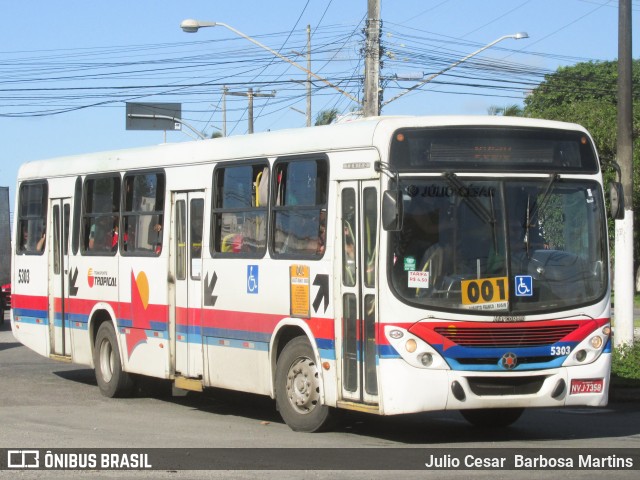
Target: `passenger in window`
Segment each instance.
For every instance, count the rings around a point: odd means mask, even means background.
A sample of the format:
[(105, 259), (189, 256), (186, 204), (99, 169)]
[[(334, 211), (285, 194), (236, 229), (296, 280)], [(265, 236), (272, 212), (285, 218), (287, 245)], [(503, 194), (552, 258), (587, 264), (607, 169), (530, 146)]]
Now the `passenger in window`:
[(95, 223), (91, 225), (90, 229), (88, 242), (87, 249), (90, 250), (94, 250), (95, 248), (96, 227)]
[(158, 223), (154, 226), (153, 231), (156, 232), (156, 237), (154, 249), (154, 253), (157, 255), (161, 254), (162, 248), (162, 227), (161, 223)]
[(46, 231), (47, 230), (43, 229), (41, 238), (40, 238), (36, 244), (36, 251), (39, 252), (43, 251), (46, 240)]
[(355, 274), (356, 270), (355, 257), (355, 247), (353, 235), (351, 231), (350, 227), (345, 226), (344, 231), (344, 274), (347, 279), (349, 285), (355, 285)]
[[(115, 222), (111, 233), (111, 250), (112, 252), (116, 252), (118, 248), (119, 234), (119, 226), (117, 222)], [(128, 233), (125, 231), (123, 238), (124, 245), (127, 246), (126, 245), (128, 241)]]
[(242, 252), (243, 242), (243, 235), (239, 233), (232, 233), (224, 236), (222, 240), (221, 249), (222, 252), (227, 252), (238, 253)]
[(28, 229), (26, 225), (24, 225), (22, 229), (22, 236), (20, 244), (20, 249), (23, 251), (29, 251), (30, 249), (29, 234)]
[(323, 255), (325, 251), (326, 247), (326, 210), (323, 209), (320, 214), (319, 223), (318, 244), (316, 252), (319, 255)]
[(29, 231), (27, 225), (24, 225), (22, 229), (21, 250), (29, 252), (41, 252), (44, 247), (46, 239), (46, 232), (43, 228), (41, 237), (34, 244), (34, 239), (32, 235), (30, 238)]

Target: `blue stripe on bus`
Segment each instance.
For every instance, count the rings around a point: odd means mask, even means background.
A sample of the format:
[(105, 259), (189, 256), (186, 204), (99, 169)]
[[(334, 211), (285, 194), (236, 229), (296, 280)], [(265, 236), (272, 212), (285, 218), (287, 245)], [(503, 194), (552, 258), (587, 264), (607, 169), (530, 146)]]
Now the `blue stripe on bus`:
[[(149, 329), (157, 331), (168, 331), (168, 325), (166, 321), (154, 320), (149, 320)], [(134, 327), (133, 321), (129, 319), (119, 318), (117, 322), (118, 327), (131, 328), (141, 328), (139, 327)]]
[(47, 319), (48, 315), (47, 311), (41, 310), (32, 309), (18, 308), (13, 308), (13, 314), (15, 318), (15, 316), (22, 317), (27, 317), (36, 318)]
[[(492, 364), (477, 364), (469, 365), (461, 364), (454, 359), (450, 358), (446, 358), (449, 365), (453, 370), (462, 371), (495, 371), (506, 372), (505, 368), (501, 364), (501, 358), (497, 359), (496, 363)], [(536, 370), (561, 367), (567, 356), (562, 356), (546, 362), (519, 364), (511, 371), (515, 371)], [(522, 358), (527, 358), (523, 356)]]
[(37, 316), (37, 317), (26, 315), (18, 315), (14, 313), (14, 317), (19, 317), (19, 322), (21, 323), (39, 325), (44, 326), (49, 324), (48, 320), (45, 315), (45, 317)]
[(379, 357), (385, 359), (391, 359), (402, 358), (393, 346), (386, 344), (388, 345), (379, 345), (378, 347)]
[[(205, 343), (210, 346), (219, 347), (224, 347), (245, 349), (256, 350), (265, 352), (268, 351), (269, 344), (262, 342), (253, 342), (234, 339), (211, 337), (206, 337)], [(250, 343), (251, 345), (247, 347), (247, 343)]]
[(519, 357), (546, 357), (551, 356), (551, 347), (569, 347), (572, 352), (578, 342), (559, 342), (552, 345), (533, 347), (473, 347), (453, 346), (442, 352), (442, 345), (434, 345), (437, 351), (446, 358), (468, 358), (499, 357), (508, 352), (514, 353)]

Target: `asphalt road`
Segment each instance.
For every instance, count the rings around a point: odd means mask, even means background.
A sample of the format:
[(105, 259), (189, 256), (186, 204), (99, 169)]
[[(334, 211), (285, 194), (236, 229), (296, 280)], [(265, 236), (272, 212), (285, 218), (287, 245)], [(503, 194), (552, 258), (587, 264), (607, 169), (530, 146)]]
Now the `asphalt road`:
[[(127, 399), (108, 399), (100, 395), (92, 370), (43, 358), (17, 343), (11, 334), (9, 322), (0, 327), (0, 448), (96, 448), (168, 448), (168, 455), (175, 448), (257, 447), (308, 448), (308, 450), (287, 450), (282, 459), (283, 471), (198, 471), (170, 470), (147, 472), (97, 471), (90, 474), (91, 478), (278, 478), (456, 478), (555, 478), (602, 478), (602, 471), (402, 471), (286, 471), (287, 455), (294, 455), (297, 462), (306, 455), (317, 456), (320, 448), (357, 448), (368, 447), (424, 449), (425, 454), (436, 448), (495, 449), (496, 453), (527, 448), (605, 448), (612, 449), (633, 448), (640, 453), (640, 405), (636, 403), (614, 403), (605, 408), (544, 409), (527, 411), (513, 427), (502, 430), (478, 430), (470, 426), (455, 412), (441, 412), (395, 417), (380, 417), (350, 413), (344, 414), (334, 431), (318, 434), (304, 434), (293, 432), (283, 423), (269, 398), (214, 389), (182, 396), (173, 396), (154, 382), (140, 389), (136, 397)], [(0, 471), (0, 476), (10, 478), (86, 478), (89, 472), (52, 472)], [(637, 478), (637, 471), (610, 472), (616, 478)]]

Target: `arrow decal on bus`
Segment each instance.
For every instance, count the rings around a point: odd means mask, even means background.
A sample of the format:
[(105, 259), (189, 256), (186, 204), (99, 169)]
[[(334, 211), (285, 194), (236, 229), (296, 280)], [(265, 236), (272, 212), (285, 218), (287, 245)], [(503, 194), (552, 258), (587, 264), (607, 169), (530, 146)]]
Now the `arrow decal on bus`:
[(76, 285), (78, 274), (78, 269), (77, 266), (73, 272), (73, 274), (69, 273), (69, 295), (72, 296), (76, 296), (78, 292), (79, 288)]
[(326, 312), (328, 306), (329, 300), (329, 279), (328, 275), (324, 274), (317, 274), (313, 282), (313, 286), (319, 286), (319, 288), (315, 299), (313, 303), (313, 310), (317, 313), (322, 299), (324, 298), (324, 312)]
[(214, 296), (213, 293), (214, 288), (217, 281), (217, 275), (215, 271), (214, 272), (210, 283), (209, 278), (208, 272), (205, 278), (205, 282), (204, 303), (205, 306), (215, 306), (216, 301), (218, 296)]

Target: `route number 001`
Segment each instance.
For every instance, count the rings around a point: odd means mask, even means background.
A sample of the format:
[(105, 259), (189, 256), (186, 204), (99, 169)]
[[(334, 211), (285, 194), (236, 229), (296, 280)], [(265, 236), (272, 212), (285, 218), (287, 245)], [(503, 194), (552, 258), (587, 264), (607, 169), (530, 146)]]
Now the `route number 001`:
[(508, 294), (508, 283), (506, 277), (497, 277), (495, 278), (490, 278), (467, 280), (461, 282), (462, 292), (462, 302), (466, 305), (490, 303), (502, 302), (507, 300)]

